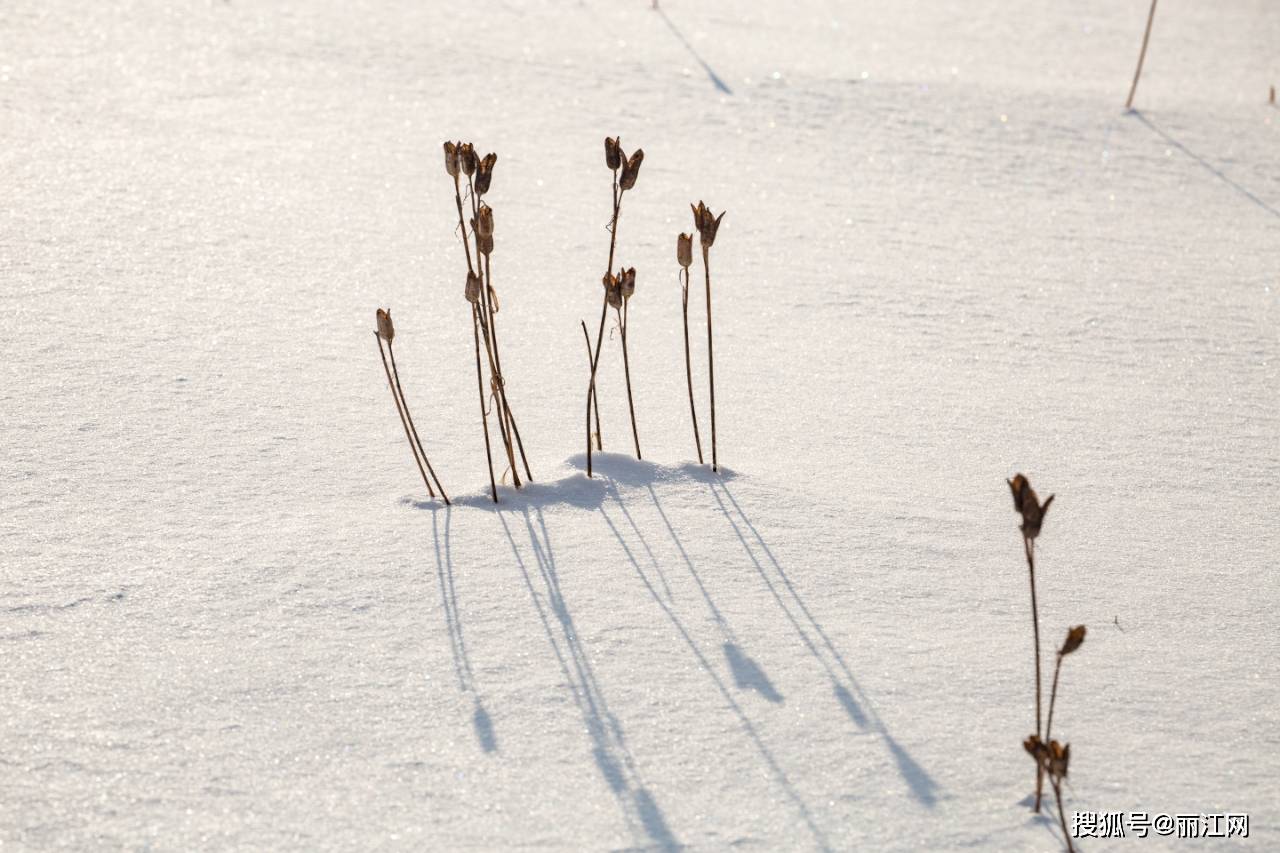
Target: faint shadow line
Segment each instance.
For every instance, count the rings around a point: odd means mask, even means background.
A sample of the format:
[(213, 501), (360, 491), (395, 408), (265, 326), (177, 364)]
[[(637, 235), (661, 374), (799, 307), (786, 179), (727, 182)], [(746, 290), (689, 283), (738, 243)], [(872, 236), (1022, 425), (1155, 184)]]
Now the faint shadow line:
[[(680, 619), (660, 595), (602, 504), (599, 511), (622, 549), (625, 556), (649, 593), (676, 629), (692, 654), (715, 685), (725, 703), (732, 709), (744, 731), (766, 763), (784, 792), (796, 807), (821, 849), (830, 850), (830, 844), (825, 835), (815, 822), (807, 805), (795, 789), (789, 778), (762, 740), (754, 725), (709, 662)], [(610, 495), (622, 509), (623, 503), (615, 488), (610, 486)], [(634, 532), (643, 539), (637, 527), (632, 523)]]
[[(841, 654), (806, 604), (764, 539), (723, 482), (713, 482), (708, 485), (716, 501), (764, 582), (810, 652), (820, 663), (831, 678), (835, 697), (856, 724), (877, 733), (895, 761), (901, 775), (916, 799), (926, 807), (933, 808), (938, 800), (938, 784), (892, 736), (867, 695), (861, 688)], [(801, 612), (836, 664), (844, 678), (846, 686), (784, 602), (744, 534), (720, 496), (719, 491), (723, 492)]]
[(1226, 184), (1240, 193), (1263, 210), (1280, 219), (1280, 211), (1260, 198), (1251, 191), (1235, 181), (1200, 155), (1193, 151), (1154, 123), (1139, 110), (1134, 109), (1130, 112), (1157, 135), (1195, 161), (1208, 171)]
[(692, 56), (702, 67), (717, 90), (724, 94), (732, 96), (733, 92), (700, 55), (667, 15), (664, 9), (658, 6), (655, 10), (675, 36), (685, 47)]
[[(549, 534), (541, 511), (535, 507), (539, 528), (534, 528), (527, 508), (521, 512), (548, 606), (544, 607), (525, 560), (506, 520), (507, 510), (497, 513), (534, 606), (565, 680), (591, 739), (593, 759), (633, 832), (638, 822), (653, 845), (665, 851), (678, 850), (682, 846), (672, 833), (656, 801), (644, 785), (620, 724), (608, 706), (586, 650), (582, 646), (571, 615), (561, 593)], [(559, 626), (559, 640), (548, 615), (549, 608)]]
[(451, 647), (451, 652), (460, 692), (471, 694), (474, 702), (472, 721), (474, 731), (482, 749), (487, 753), (495, 753), (498, 747), (491, 717), (484, 705), (467, 649), (459, 610), (451, 549), (451, 531), (452, 507), (446, 507), (443, 511), (445, 515), (443, 539), (444, 545), (442, 554), (441, 537), (438, 519), (439, 509), (432, 510), (432, 524), (436, 569)]

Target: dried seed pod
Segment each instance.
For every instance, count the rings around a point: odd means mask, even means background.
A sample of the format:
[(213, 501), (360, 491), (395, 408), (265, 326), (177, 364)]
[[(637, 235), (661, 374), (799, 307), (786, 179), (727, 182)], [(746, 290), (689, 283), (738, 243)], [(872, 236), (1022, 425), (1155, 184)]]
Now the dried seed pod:
[(468, 301), (474, 304), (479, 302), (481, 291), (481, 280), (479, 276), (474, 273), (469, 272), (467, 276), (465, 291), (465, 296)]
[(620, 281), (615, 278), (611, 282), (607, 291), (607, 301), (609, 306), (619, 310), (622, 307), (623, 301)]
[(631, 189), (635, 184), (642, 161), (643, 162), (644, 154), (642, 149), (637, 149), (626, 162), (623, 166), (621, 175), (619, 179), (619, 188), (624, 191)]
[(607, 295), (614, 282), (614, 276), (607, 272), (602, 277), (602, 284)]
[(1041, 740), (1037, 734), (1031, 734), (1023, 742), (1024, 750), (1038, 762), (1040, 761), (1044, 748)]
[(1070, 654), (1079, 648), (1085, 639), (1086, 629), (1085, 625), (1081, 625), (1070, 628), (1067, 636), (1062, 647), (1059, 651), (1059, 655), (1064, 656)]
[(489, 189), (492, 177), (493, 169), (496, 163), (497, 157), (496, 153), (489, 153), (479, 162), (475, 180), (475, 191), (478, 196), (483, 196)]
[(478, 161), (472, 143), (460, 143), (457, 150), (460, 164), (464, 173), (469, 177), (474, 174), (478, 166)]
[(634, 294), (636, 273), (635, 268), (631, 267), (621, 272), (618, 278), (620, 294), (623, 299), (627, 300)]
[(394, 328), (389, 311), (379, 308), (376, 313), (377, 329), (379, 336), (390, 344), (393, 340), (395, 333)]
[(612, 170), (616, 171), (622, 166), (622, 156), (620, 146), (620, 137), (614, 138), (606, 137), (605, 142), (606, 166)]
[(680, 233), (677, 239), (677, 259), (680, 266), (686, 269), (692, 264), (692, 234)]
[(457, 178), (459, 175), (459, 162), (457, 148), (454, 142), (446, 141), (443, 145), (444, 151), (446, 170), (451, 177)]
[(1023, 521), (1021, 529), (1027, 539), (1035, 539), (1039, 534), (1042, 524), (1043, 518), (1054, 499), (1052, 494), (1043, 504), (1039, 503), (1036, 493), (1025, 476), (1019, 473), (1011, 480), (1007, 481), (1012, 492), (1016, 511), (1022, 515)]
[(481, 237), (492, 237), (494, 226), (492, 208), (487, 205), (481, 204), (478, 210), (478, 221), (472, 226)]
[(707, 250), (714, 244), (719, 226), (725, 212), (721, 213), (719, 217), (715, 217), (710, 209), (701, 200), (695, 208), (691, 203), (691, 207), (693, 211), (695, 226), (699, 233), (701, 246)]
[(1067, 778), (1069, 766), (1070, 750), (1069, 744), (1062, 744), (1055, 740), (1051, 740), (1047, 748), (1047, 755), (1046, 759), (1047, 769), (1051, 776), (1059, 780)]
[(480, 235), (478, 238), (479, 250), (483, 255), (488, 256), (492, 253), (494, 246), (493, 236)]

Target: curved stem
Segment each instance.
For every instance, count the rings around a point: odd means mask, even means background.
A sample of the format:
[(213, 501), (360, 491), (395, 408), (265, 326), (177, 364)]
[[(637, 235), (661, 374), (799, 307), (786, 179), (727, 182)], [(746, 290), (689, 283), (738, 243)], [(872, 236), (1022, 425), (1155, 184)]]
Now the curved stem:
[(399, 377), (392, 343), (388, 342), (387, 348), (391, 361), (392, 372), (395, 380), (395, 384), (413, 439), (417, 446), (417, 451), (440, 492), (446, 505), (450, 505), (451, 503), (430, 463), (420, 440), (405, 397)]
[[(584, 341), (586, 348), (588, 359), (588, 363), (590, 364), (592, 356), (591, 344), (588, 331), (584, 321), (579, 321), (584, 335)], [(598, 408), (595, 410), (596, 428), (596, 446), (598, 450), (602, 450), (602, 439)], [(590, 434), (588, 434), (588, 444), (590, 444)]]
[(375, 330), (374, 335), (378, 344), (380, 355), (397, 410), (404, 430), (405, 436), (424, 482), (428, 489), (430, 497), (435, 498), (434, 491), (415, 449), (403, 408), (381, 343), (382, 339)]
[[(1041, 660), (1038, 624), (1038, 611), (1035, 581), (1034, 548), (1033, 539), (1024, 535), (1024, 547), (1029, 569), (1033, 625), (1036, 689), (1036, 737), (1041, 738), (1042, 713), (1041, 709), (1042, 693)], [(1037, 763), (1036, 795), (1033, 810), (1039, 813), (1043, 787), (1043, 768)]]
[(684, 349), (685, 353), (687, 383), (692, 421), (699, 464), (703, 464), (703, 458), (692, 383), (690, 346), (688, 318), (688, 294), (689, 276), (687, 268), (683, 268), (682, 308), (683, 312)]
[(587, 446), (587, 472), (589, 479), (592, 475), (592, 457), (590, 437), (590, 428), (593, 396), (595, 391), (595, 379), (598, 366), (599, 355), (602, 343), (604, 326), (607, 315), (607, 297), (602, 302), (602, 311), (595, 350), (591, 360), (591, 367), (586, 414)]
[(629, 372), (629, 365), (627, 341), (627, 332), (626, 301), (624, 307), (618, 311), (621, 331), (622, 348), (624, 361), (624, 371), (628, 401), (636, 453), (638, 460), (642, 458), (639, 443)]
[(1134, 76), (1125, 106), (1126, 110), (1131, 109), (1136, 92), (1147, 49), (1156, 7), (1157, 0), (1152, 0), (1137, 64)]
[(1045, 729), (1044, 740), (1046, 745), (1051, 738), (1051, 730), (1059, 678), (1060, 670), (1063, 658), (1062, 654), (1058, 654), (1057, 657), (1051, 691), (1051, 696)]

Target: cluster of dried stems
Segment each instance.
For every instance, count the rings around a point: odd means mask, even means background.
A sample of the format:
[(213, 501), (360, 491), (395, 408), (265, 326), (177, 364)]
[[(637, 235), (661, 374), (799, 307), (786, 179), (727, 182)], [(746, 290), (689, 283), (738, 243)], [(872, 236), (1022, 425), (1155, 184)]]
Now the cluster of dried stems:
[[(718, 472), (716, 417), (714, 375), (713, 334), (709, 251), (715, 241), (719, 226), (725, 212), (717, 216), (700, 200), (697, 205), (690, 205), (693, 213), (695, 229), (699, 235), (705, 283), (707, 342), (712, 451), (712, 470)], [(692, 378), (688, 323), (688, 307), (689, 269), (692, 263), (692, 234), (680, 233), (677, 238), (677, 256), (682, 282), (682, 305), (687, 383), (694, 434), (699, 463), (704, 463), (695, 405)]]
[[(591, 424), (593, 408), (596, 414), (595, 448), (603, 450), (603, 445), (599, 425), (596, 379), (608, 308), (613, 307), (616, 311), (622, 346), (627, 396), (637, 459), (641, 456), (630, 377), (627, 341), (627, 320), (629, 300), (634, 293), (636, 272), (634, 267), (613, 269), (617, 243), (617, 233), (622, 201), (626, 192), (634, 188), (644, 156), (643, 149), (637, 149), (629, 158), (620, 146), (620, 137), (606, 137), (605, 142), (606, 166), (612, 171), (612, 213), (609, 226), (610, 240), (608, 259), (602, 282), (604, 290), (597, 338), (593, 351), (588, 335), (588, 352), (590, 367), (586, 414), (587, 475), (592, 477), (592, 437)], [(583, 331), (587, 334), (584, 320)]]
[(1023, 747), (1036, 763), (1036, 789), (1033, 810), (1040, 811), (1044, 778), (1048, 777), (1055, 793), (1059, 819), (1069, 853), (1074, 850), (1066, 825), (1062, 802), (1061, 783), (1067, 776), (1071, 746), (1052, 739), (1051, 730), (1062, 662), (1065, 657), (1078, 649), (1084, 641), (1086, 629), (1083, 625), (1070, 628), (1062, 645), (1057, 652), (1047, 722), (1042, 726), (1042, 687), (1038, 608), (1035, 577), (1034, 543), (1041, 530), (1045, 515), (1055, 497), (1051, 495), (1041, 504), (1027, 477), (1020, 473), (1007, 481), (1013, 496), (1015, 510), (1022, 518), (1021, 526), (1030, 582), (1035, 660), (1035, 691), (1036, 731), (1023, 741)]
[[(378, 308), (376, 312), (376, 320), (377, 326), (374, 332), (379, 349), (381, 359), (406, 438), (429, 494), (433, 499), (437, 488), (446, 505), (451, 503), (430, 463), (424, 450), (406, 401), (404, 395), (395, 360), (393, 345), (395, 331), (389, 309)], [(435, 479), (435, 489), (432, 484), (431, 479)], [(388, 353), (390, 357), (390, 366), (388, 366)], [(386, 345), (385, 353), (383, 347), (384, 341)]]
[[(509, 404), (502, 369), (496, 315), (499, 310), (499, 300), (492, 280), (491, 257), (494, 247), (494, 220), (492, 207), (482, 200), (489, 190), (498, 155), (490, 153), (480, 159), (471, 143), (444, 142), (445, 170), (453, 182), (458, 223), (467, 264), (467, 273), (464, 294), (471, 307), (480, 411), (493, 501), (498, 502), (488, 417), (495, 413), (508, 471), (517, 490), (522, 484), (516, 460), (518, 450), (527, 480), (533, 481), (515, 416)], [(465, 201), (469, 203), (470, 217), (464, 214), (463, 178), (466, 182)], [(487, 367), (489, 392), (486, 396), (485, 371)]]

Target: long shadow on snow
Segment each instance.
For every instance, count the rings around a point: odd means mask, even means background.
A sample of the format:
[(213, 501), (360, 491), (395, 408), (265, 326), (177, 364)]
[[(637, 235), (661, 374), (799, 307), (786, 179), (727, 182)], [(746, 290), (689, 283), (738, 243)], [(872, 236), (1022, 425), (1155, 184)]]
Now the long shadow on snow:
[(608, 492), (633, 533), (648, 554), (658, 581), (667, 591), (666, 602), (650, 576), (642, 566), (603, 504), (600, 508), (600, 513), (621, 547), (626, 558), (644, 586), (672, 624), (692, 654), (714, 684), (724, 701), (736, 716), (744, 732), (755, 747), (784, 793), (796, 808), (819, 847), (824, 850), (831, 849), (826, 836), (817, 825), (807, 805), (762, 739), (750, 719), (702, 651), (670, 604), (671, 598), (665, 577), (644, 536), (632, 518), (615, 486), (611, 481), (608, 485)]
[[(462, 693), (470, 693), (474, 701), (472, 723), (479, 744), (485, 753), (495, 753), (498, 748), (491, 717), (485, 708), (476, 680), (466, 645), (458, 605), (450, 538), (452, 515), (452, 507), (437, 508), (433, 506), (432, 519), (436, 572), (439, 582), (442, 603), (445, 613), (456, 676)], [(438, 516), (440, 512), (444, 513), (443, 554)]]
[(701, 56), (660, 6), (654, 6), (655, 10), (674, 35), (678, 39), (707, 74), (714, 87), (723, 94), (732, 96), (732, 91), (722, 79)]
[[(825, 669), (832, 684), (833, 695), (858, 727), (878, 735), (889, 751), (914, 798), (930, 809), (937, 803), (938, 785), (930, 776), (892, 736), (865, 693), (859, 686), (843, 657), (804, 601), (770, 548), (732, 494), (725, 482), (713, 481), (708, 485), (712, 494), (747, 554), (756, 571), (810, 653)], [(761, 552), (778, 581), (774, 582), (757, 552)], [(779, 582), (791, 601), (790, 606), (779, 590)], [(804, 620), (798, 619), (792, 609), (798, 609)], [(753, 547), (742, 527), (749, 531)], [(810, 636), (811, 631), (818, 639), (817, 644)], [(732, 513), (725, 503), (726, 499), (732, 507)]]
[(549, 642), (585, 724), (592, 743), (592, 754), (601, 775), (615, 797), (634, 834), (637, 823), (652, 844), (663, 850), (677, 850), (682, 846), (672, 833), (655, 799), (644, 784), (618, 719), (610, 710), (587, 653), (581, 643), (571, 614), (560, 589), (554, 554), (541, 509), (536, 506), (532, 510), (538, 522), (535, 529), (528, 506), (519, 510), (533, 553), (538, 579), (536, 585), (507, 522), (507, 516), (516, 514), (500, 507), (497, 513)]
[(1214, 176), (1271, 215), (1280, 218), (1280, 211), (1260, 198), (1251, 191), (1229, 177), (1222, 171), (1150, 120), (1147, 116), (1138, 110), (1134, 109), (1129, 112), (1133, 115), (1154, 133), (1196, 162)]

